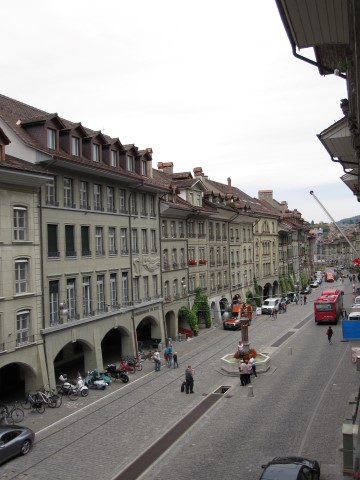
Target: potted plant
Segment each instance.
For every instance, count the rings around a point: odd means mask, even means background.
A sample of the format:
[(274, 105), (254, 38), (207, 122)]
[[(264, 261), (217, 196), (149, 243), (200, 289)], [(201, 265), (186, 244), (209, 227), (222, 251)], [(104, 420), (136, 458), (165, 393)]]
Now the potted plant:
[(199, 262), (199, 264), (203, 264), (203, 265), (207, 263), (207, 260), (205, 259), (200, 259)]
[(197, 263), (195, 259), (189, 259), (188, 261), (189, 265), (196, 265), (196, 263)]

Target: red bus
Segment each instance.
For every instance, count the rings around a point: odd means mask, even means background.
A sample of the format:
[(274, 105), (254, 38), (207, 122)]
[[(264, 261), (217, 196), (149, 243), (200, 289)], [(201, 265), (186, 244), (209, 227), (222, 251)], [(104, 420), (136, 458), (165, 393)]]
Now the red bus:
[(343, 304), (343, 291), (336, 289), (331, 289), (327, 290), (324, 290), (319, 297), (315, 300), (314, 305), (314, 314), (316, 323), (326, 322), (330, 322), (337, 323), (342, 314)]

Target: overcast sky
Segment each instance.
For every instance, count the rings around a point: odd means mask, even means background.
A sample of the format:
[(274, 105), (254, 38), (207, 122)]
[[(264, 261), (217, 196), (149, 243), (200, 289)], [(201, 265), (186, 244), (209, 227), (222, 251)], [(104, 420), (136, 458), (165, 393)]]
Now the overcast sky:
[[(316, 135), (342, 117), (340, 99), (347, 97), (346, 81), (332, 75), (322, 78), (316, 68), (293, 57), (289, 42), (279, 16), (274, 0), (249, 1), (245, 0), (109, 0), (101, 2), (92, 0), (63, 0), (59, 2), (44, 0), (3, 0), (1, 7), (2, 54), (1, 93), (49, 112), (57, 112), (60, 116), (120, 139), (123, 144), (135, 143), (140, 149), (152, 147), (155, 168), (159, 162), (174, 162), (174, 171), (190, 171), (201, 166), (210, 179), (225, 183), (231, 177), (232, 185), (257, 198), (259, 189), (273, 189), (274, 199), (287, 201), (290, 209), (298, 209), (307, 221), (329, 220), (309, 193), (312, 189), (335, 220), (360, 214), (357, 199), (339, 178), (343, 173), (341, 166), (332, 162)], [(302, 54), (312, 57), (312, 51), (303, 50)]]

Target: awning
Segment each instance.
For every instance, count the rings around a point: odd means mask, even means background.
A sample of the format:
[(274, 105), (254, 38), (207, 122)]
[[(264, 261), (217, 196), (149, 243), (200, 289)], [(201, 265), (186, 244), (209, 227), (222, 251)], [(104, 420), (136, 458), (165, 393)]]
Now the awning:
[(347, 117), (345, 117), (326, 129), (317, 136), (334, 161), (339, 161), (345, 170), (351, 170), (351, 173), (356, 175), (359, 170), (359, 163), (356, 157), (355, 149), (353, 147), (351, 133), (349, 129)]
[(348, 9), (347, 0), (276, 0), (277, 5), (283, 22), (288, 34), (290, 41), (293, 40), (298, 48), (316, 47), (326, 45), (347, 45), (349, 41)]

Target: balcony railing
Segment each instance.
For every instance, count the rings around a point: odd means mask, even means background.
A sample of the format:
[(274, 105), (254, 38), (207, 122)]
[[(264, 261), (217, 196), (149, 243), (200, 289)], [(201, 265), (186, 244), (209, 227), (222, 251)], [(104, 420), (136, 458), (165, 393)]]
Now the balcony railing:
[(64, 203), (64, 207), (67, 208), (75, 209), (76, 208), (76, 204), (73, 204), (75, 203), (65, 201)]
[(35, 338), (34, 335), (30, 335), (28, 336), (20, 339), (16, 339), (16, 347), (20, 347), (28, 345), (35, 342)]

